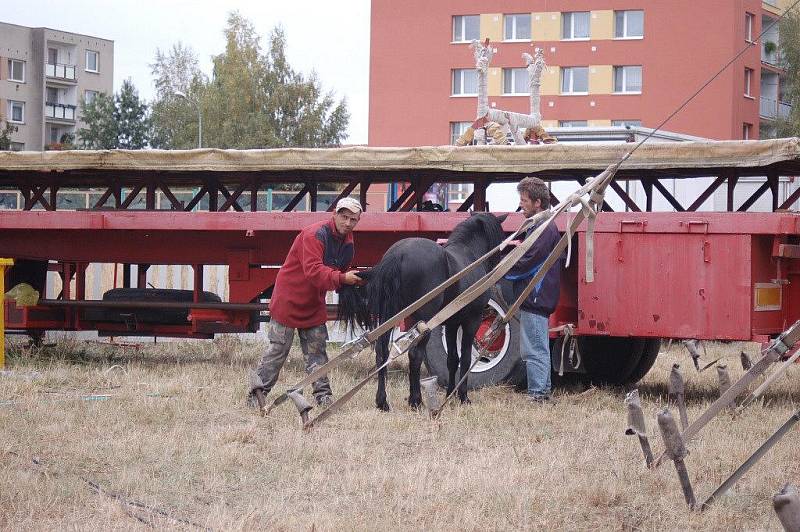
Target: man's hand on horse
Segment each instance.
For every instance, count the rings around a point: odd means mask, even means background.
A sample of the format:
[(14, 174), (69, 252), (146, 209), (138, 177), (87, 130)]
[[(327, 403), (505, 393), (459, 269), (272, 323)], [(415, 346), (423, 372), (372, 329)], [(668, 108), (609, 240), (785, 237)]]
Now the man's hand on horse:
[(359, 286), (363, 285), (367, 282), (356, 274), (359, 272), (356, 270), (352, 270), (345, 273), (343, 280), (343, 284), (348, 285), (359, 285)]

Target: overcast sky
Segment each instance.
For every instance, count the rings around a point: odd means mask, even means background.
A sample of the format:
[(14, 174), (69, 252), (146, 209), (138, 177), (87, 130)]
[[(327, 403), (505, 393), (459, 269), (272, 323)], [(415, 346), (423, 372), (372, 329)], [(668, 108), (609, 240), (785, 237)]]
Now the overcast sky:
[(280, 23), (285, 30), (288, 42), (287, 55), (293, 67), (306, 73), (315, 70), (325, 89), (334, 91), (337, 98), (346, 97), (351, 114), (348, 143), (366, 143), (368, 122), (369, 38), (369, 0), (312, 0), (283, 2), (274, 0), (249, 1), (239, 0), (5, 0), (0, 21), (34, 27), (46, 27), (115, 40), (114, 86), (117, 90), (124, 79), (131, 78), (143, 97), (149, 101), (154, 94), (149, 65), (153, 60), (157, 48), (166, 50), (179, 41), (192, 48), (199, 58), (201, 69), (209, 75), (211, 70), (211, 56), (224, 51), (223, 31), (228, 13), (236, 9), (254, 24), (264, 44), (272, 28)]

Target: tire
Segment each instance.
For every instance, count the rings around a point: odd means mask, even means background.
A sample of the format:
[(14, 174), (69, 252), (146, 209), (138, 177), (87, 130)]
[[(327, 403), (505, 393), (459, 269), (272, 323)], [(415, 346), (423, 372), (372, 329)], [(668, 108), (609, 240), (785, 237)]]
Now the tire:
[(661, 341), (659, 338), (646, 338), (641, 358), (636, 367), (628, 378), (627, 384), (634, 384), (643, 378), (653, 366), (660, 351)]
[[(127, 322), (131, 320), (131, 314), (135, 322), (171, 325), (184, 325), (188, 323), (189, 309), (150, 309), (146, 308), (126, 309), (88, 308), (84, 314), (84, 319), (88, 321), (119, 322)], [(104, 292), (103, 301), (169, 302), (193, 302), (193, 290), (124, 288), (117, 288)], [(222, 302), (216, 294), (204, 291), (201, 295), (201, 302)]]
[[(492, 347), (493, 356), (485, 361), (479, 362), (471, 372), (468, 381), (468, 390), (504, 383), (510, 383), (517, 386), (524, 384), (525, 378), (524, 367), (520, 359), (519, 336), (519, 320), (516, 315), (506, 326), (504, 332), (495, 342)], [(443, 327), (438, 327), (432, 331), (426, 350), (425, 364), (430, 374), (438, 377), (438, 382), (442, 387), (447, 386), (448, 380), (446, 345)], [(509, 305), (496, 285), (490, 292), (490, 301), (484, 316), (484, 321), (475, 337), (481, 337), (497, 313), (504, 314)], [(478, 351), (473, 347), (473, 357)]]
[(578, 344), (588, 380), (595, 384), (622, 385), (638, 381), (652, 367), (660, 347), (660, 339), (622, 337), (584, 336), (578, 339)]

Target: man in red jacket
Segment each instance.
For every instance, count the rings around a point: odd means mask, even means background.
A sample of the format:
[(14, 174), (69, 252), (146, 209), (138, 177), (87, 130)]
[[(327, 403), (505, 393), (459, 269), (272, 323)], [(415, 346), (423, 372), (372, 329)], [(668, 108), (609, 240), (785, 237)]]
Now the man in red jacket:
[[(343, 286), (362, 283), (355, 270), (348, 270), (354, 254), (352, 232), (360, 218), (362, 207), (356, 199), (345, 197), (337, 203), (331, 219), (313, 224), (303, 229), (295, 239), (284, 263), (279, 271), (270, 302), (269, 346), (261, 358), (256, 371), (263, 384), (262, 392), (266, 395), (275, 384), (292, 345), (295, 328), (298, 332), (307, 372), (327, 362), (326, 344), (328, 337), (326, 304), (325, 299), (327, 291), (335, 290)], [(312, 383), (313, 393), (318, 405), (327, 406), (332, 402), (332, 392), (328, 378), (324, 377)], [(250, 390), (249, 403), (255, 407), (254, 390)]]

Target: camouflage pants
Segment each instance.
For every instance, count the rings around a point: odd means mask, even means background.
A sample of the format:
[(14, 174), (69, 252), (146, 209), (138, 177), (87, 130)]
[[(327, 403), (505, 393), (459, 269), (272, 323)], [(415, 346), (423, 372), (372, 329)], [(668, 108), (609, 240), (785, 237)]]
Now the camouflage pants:
[[(278, 380), (279, 374), (288, 356), (293, 340), (295, 329), (283, 325), (273, 320), (270, 323), (268, 333), (269, 345), (259, 361), (257, 372), (264, 386), (264, 395), (268, 394)], [(327, 326), (325, 324), (305, 329), (298, 329), (298, 333), (306, 367), (306, 372), (310, 373), (319, 366), (329, 361), (326, 351), (326, 344), (328, 337)], [(318, 403), (328, 396), (333, 395), (327, 375), (314, 382), (312, 386), (314, 397)]]

